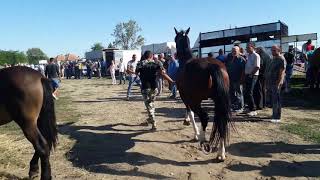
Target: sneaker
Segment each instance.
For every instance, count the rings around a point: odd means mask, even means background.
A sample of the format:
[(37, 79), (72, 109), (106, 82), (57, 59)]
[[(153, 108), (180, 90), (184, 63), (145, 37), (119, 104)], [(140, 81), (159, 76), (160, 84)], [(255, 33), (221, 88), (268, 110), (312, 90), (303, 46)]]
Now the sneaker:
[(52, 94), (53, 98), (56, 100), (58, 100), (58, 97), (54, 94)]
[(280, 123), (282, 121), (279, 119), (271, 119), (270, 122), (275, 123)]
[(252, 111), (246, 114), (250, 116), (252, 116), (250, 117), (257, 116), (257, 112), (256, 111)]
[(172, 95), (168, 98), (171, 99), (176, 99), (176, 96)]
[(237, 113), (243, 113), (244, 111), (242, 107), (241, 109), (238, 109), (234, 111)]
[(152, 130), (156, 130), (157, 129), (155, 121), (152, 125)]
[(130, 101), (130, 97), (129, 96), (125, 99), (128, 101)]

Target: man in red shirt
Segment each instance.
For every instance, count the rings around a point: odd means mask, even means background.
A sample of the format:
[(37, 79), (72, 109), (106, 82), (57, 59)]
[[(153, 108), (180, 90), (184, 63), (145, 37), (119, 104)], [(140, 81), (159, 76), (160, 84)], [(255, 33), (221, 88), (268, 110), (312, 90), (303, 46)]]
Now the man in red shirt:
[(306, 53), (313, 50), (314, 46), (312, 44), (312, 40), (310, 39), (306, 42), (308, 43), (306, 43), (302, 46), (302, 50), (305, 55)]

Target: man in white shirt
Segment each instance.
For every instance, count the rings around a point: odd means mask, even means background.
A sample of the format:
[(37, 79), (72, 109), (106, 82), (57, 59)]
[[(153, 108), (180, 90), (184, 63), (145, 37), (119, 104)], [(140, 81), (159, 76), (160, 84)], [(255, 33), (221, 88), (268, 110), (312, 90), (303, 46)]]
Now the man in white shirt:
[(260, 66), (260, 56), (255, 51), (255, 45), (253, 42), (249, 42), (248, 44), (247, 42), (247, 50), (248, 54), (247, 61), (245, 67), (245, 79), (246, 83), (245, 94), (246, 101), (248, 105), (249, 110), (248, 115), (251, 116), (255, 116), (257, 115), (256, 108), (253, 96), (253, 91), (258, 78)]
[(119, 70), (119, 75), (120, 83), (119, 83), (121, 86), (122, 82), (123, 80), (123, 84), (125, 84), (126, 76), (125, 78), (125, 73), (126, 67), (124, 63), (122, 58), (121, 57), (120, 62), (118, 66)]
[(129, 61), (127, 65), (127, 69), (126, 71), (128, 75), (129, 81), (129, 83), (127, 93), (127, 100), (130, 100), (131, 92), (131, 90), (133, 83), (136, 83), (140, 85), (140, 81), (138, 76), (135, 74), (136, 68), (138, 62), (136, 58), (136, 57), (135, 53), (132, 57), (132, 60)]

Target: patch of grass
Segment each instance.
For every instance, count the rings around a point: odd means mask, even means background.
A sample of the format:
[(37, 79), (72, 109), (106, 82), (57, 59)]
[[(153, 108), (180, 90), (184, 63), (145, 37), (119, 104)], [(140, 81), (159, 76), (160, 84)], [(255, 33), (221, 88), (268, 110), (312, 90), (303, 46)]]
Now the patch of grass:
[(77, 122), (81, 116), (80, 114), (75, 111), (75, 108), (71, 105), (72, 99), (68, 96), (63, 96), (65, 97), (60, 97), (58, 101), (56, 101), (56, 109), (57, 121), (59, 122), (68, 123)]
[(306, 140), (311, 141), (316, 143), (320, 143), (320, 132), (318, 128), (318, 130), (314, 129), (311, 125), (304, 124), (300, 123), (302, 124), (290, 124), (284, 125), (280, 128), (287, 131), (293, 134), (296, 134), (302, 137)]
[(309, 87), (304, 87), (305, 79), (305, 77), (300, 75), (295, 75), (291, 80), (291, 89), (290, 93), (284, 93), (283, 95), (284, 105), (295, 106), (301, 106), (306, 108), (319, 109), (320, 109), (320, 95), (318, 91), (314, 90), (310, 90)]

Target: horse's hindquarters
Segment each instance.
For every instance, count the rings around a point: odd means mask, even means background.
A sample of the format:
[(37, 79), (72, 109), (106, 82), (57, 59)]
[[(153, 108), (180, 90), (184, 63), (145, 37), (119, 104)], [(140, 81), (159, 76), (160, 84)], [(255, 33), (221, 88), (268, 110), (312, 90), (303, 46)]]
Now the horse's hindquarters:
[(5, 105), (0, 105), (0, 126), (8, 123), (12, 121), (12, 119), (10, 115), (7, 111)]

